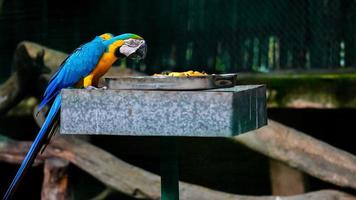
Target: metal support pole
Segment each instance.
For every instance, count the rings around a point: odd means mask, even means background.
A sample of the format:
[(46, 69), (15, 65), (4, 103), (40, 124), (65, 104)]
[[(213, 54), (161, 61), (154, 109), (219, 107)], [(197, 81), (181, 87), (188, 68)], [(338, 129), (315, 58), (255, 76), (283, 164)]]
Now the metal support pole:
[(161, 142), (161, 159), (160, 163), (161, 181), (161, 199), (164, 200), (179, 200), (179, 178), (178, 155), (178, 150), (177, 139), (174, 137), (162, 137)]

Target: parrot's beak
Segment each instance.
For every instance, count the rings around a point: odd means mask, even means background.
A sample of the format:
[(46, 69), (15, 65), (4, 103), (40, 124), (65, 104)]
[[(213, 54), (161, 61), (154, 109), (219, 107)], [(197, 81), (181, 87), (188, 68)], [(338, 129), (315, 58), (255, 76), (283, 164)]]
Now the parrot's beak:
[(127, 57), (134, 60), (141, 60), (145, 58), (146, 56), (147, 50), (147, 46), (145, 42), (145, 41), (141, 44), (140, 44), (139, 48), (134, 52)]

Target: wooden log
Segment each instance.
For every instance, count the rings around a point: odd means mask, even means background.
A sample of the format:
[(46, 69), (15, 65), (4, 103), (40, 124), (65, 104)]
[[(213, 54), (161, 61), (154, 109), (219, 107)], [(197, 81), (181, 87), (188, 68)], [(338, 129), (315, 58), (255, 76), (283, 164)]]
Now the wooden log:
[(356, 199), (356, 197), (345, 193), (333, 190), (322, 190), (314, 192), (311, 192), (299, 195), (293, 196), (252, 196), (242, 195), (230, 194), (212, 190), (199, 186), (191, 184), (184, 193), (180, 188), (180, 200), (217, 200), (215, 199), (223, 200), (352, 200)]
[[(20, 43), (15, 51), (15, 56), (19, 50), (19, 49), (23, 48), (28, 55), (31, 59), (31, 60), (35, 61), (39, 54), (44, 54), (43, 58), (41, 62), (42, 62), (46, 69), (46, 71), (42, 71), (44, 75), (45, 74), (48, 74), (46, 75), (51, 76), (56, 70), (67, 56), (67, 54), (47, 47), (39, 44), (27, 41), (24, 41)], [(18, 68), (15, 64), (15, 69), (19, 69)], [(26, 68), (30, 68), (29, 66), (25, 66)]]
[(18, 78), (17, 74), (14, 74), (10, 76), (10, 77), (6, 82), (1, 85), (0, 86), (0, 115), (4, 114), (14, 106), (18, 104), (23, 97), (22, 92), (21, 94), (20, 88), (18, 82)]
[(41, 199), (44, 200), (64, 200), (68, 199), (69, 194), (68, 185), (69, 181), (68, 180), (67, 166), (68, 168), (69, 163), (68, 161), (60, 158), (48, 158), (45, 160), (44, 169), (44, 178), (42, 186)]
[(50, 74), (54, 72), (54, 69), (59, 66), (60, 62), (59, 60), (63, 60), (65, 58), (65, 54), (64, 54), (30, 42), (21, 42), (17, 47), (15, 51), (13, 63), (14, 71), (15, 71), (10, 77), (4, 84), (0, 85), (0, 115), (4, 114), (14, 106), (18, 104), (21, 100), (27, 96), (32, 96), (41, 97), (45, 86), (49, 77), (43, 74), (49, 73)]
[[(72, 137), (68, 137), (59, 136), (49, 145), (44, 153), (36, 158), (42, 160), (49, 157), (59, 157), (68, 160), (93, 176), (108, 186), (132, 197), (148, 199), (160, 199), (160, 178), (156, 175), (139, 168), (131, 165), (115, 157), (109, 153), (84, 141)], [(246, 196), (227, 193), (213, 190), (200, 186), (184, 182), (180, 182), (180, 199), (185, 200), (213, 200), (217, 199), (226, 200), (273, 200), (277, 199), (284, 200), (356, 200), (356, 197), (350, 195), (342, 192), (330, 190), (324, 190), (296, 196), (285, 197), (265, 196), (258, 197), (256, 196)], [(18, 142), (0, 141), (0, 159), (5, 157), (2, 155), (17, 154), (21, 154), (23, 158), (27, 152), (30, 142)], [(21, 162), (21, 160), (14, 160), (11, 162)]]
[[(31, 142), (19, 142), (12, 140), (9, 139), (5, 137), (1, 137), (0, 144), (0, 160), (3, 161), (14, 164), (18, 164), (22, 162), (24, 158), (25, 153), (27, 153), (27, 150), (30, 148)], [(33, 166), (36, 166), (43, 163), (45, 158), (42, 153), (36, 157)]]
[(305, 182), (304, 178), (304, 174), (300, 171), (294, 168), (290, 167), (279, 161), (273, 160), (275, 159), (270, 159), (270, 173), (271, 185), (272, 193), (273, 195), (282, 196), (288, 196), (300, 194), (305, 193), (306, 190), (304, 182)]
[(356, 189), (356, 156), (353, 155), (314, 138), (294, 129), (290, 128), (272, 120), (268, 120), (268, 125), (259, 129), (233, 138), (232, 140), (240, 143), (271, 158), (281, 161), (310, 175), (330, 183), (341, 186)]

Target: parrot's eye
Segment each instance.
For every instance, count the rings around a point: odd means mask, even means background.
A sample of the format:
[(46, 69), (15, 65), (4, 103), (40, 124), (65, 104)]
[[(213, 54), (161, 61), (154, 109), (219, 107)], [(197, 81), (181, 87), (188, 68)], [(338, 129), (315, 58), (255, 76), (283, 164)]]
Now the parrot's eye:
[(127, 43), (128, 46), (133, 47), (137, 46), (136, 42), (134, 41), (136, 40), (128, 40)]
[(129, 39), (125, 41), (125, 45), (132, 47), (138, 47), (142, 45), (144, 42), (145, 44), (145, 41), (141, 39)]

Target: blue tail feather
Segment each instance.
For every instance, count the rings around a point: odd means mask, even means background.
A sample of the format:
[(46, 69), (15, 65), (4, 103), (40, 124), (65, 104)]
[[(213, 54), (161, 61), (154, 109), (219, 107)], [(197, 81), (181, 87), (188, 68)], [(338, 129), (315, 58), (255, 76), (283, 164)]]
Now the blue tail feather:
[(25, 173), (28, 168), (32, 165), (34, 160), (41, 149), (47, 138), (48, 131), (51, 126), (53, 121), (59, 110), (61, 105), (61, 96), (57, 95), (55, 100), (52, 105), (50, 110), (39, 132), (31, 146), (20, 167), (16, 175), (5, 194), (3, 198), (3, 200), (7, 200), (11, 198), (11, 196), (15, 190)]

